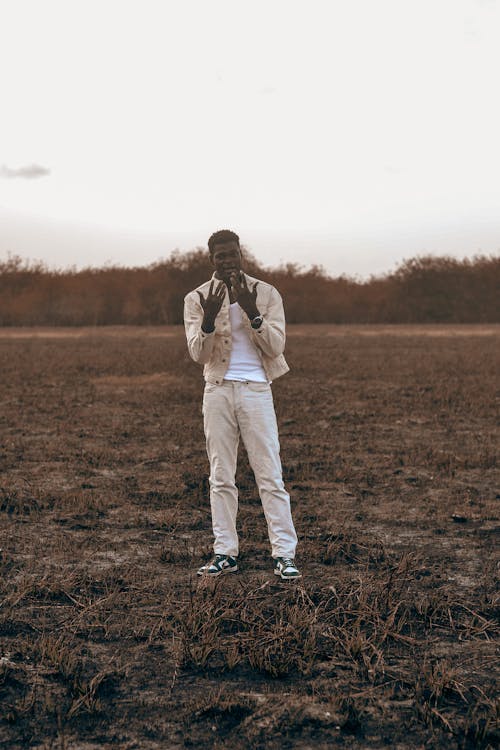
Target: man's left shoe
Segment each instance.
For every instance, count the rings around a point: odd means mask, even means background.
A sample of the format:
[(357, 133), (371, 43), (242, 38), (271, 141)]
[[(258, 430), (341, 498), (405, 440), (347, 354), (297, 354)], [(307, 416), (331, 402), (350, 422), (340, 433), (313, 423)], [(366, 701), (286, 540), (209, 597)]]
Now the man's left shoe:
[(294, 560), (291, 558), (279, 557), (274, 559), (274, 574), (281, 577), (284, 580), (292, 580), (301, 578), (302, 575), (296, 566)]

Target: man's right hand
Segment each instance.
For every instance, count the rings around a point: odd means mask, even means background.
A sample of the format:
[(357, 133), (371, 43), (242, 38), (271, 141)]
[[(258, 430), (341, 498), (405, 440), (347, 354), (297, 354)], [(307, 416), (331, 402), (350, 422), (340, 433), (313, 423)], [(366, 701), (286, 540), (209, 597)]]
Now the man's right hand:
[(221, 280), (214, 291), (213, 289), (214, 285), (214, 280), (212, 280), (206, 299), (201, 292), (197, 291), (199, 298), (201, 307), (203, 308), (204, 314), (202, 325), (202, 330), (206, 333), (211, 333), (215, 327), (215, 320), (222, 306), (225, 295), (225, 283)]

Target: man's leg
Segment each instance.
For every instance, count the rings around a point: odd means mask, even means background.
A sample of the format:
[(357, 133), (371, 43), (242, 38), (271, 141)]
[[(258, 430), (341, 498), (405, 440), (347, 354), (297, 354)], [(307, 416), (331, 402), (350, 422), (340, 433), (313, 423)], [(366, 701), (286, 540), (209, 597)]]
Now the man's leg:
[(238, 387), (238, 397), (236, 403), (236, 410), (242, 438), (247, 451), (250, 464), (254, 472), (267, 523), (273, 558), (294, 558), (297, 540), (291, 513), (289, 496), (284, 487), (280, 457), (280, 450), (277, 425), (271, 389), (270, 385), (258, 383), (240, 383)]
[(203, 401), (203, 411), (207, 453), (210, 465), (210, 495), (213, 531), (215, 539), (214, 544), (214, 553), (236, 557), (238, 553), (238, 538), (236, 530), (236, 521), (238, 506), (238, 497), (235, 478), (239, 437), (239, 429), (234, 410), (234, 398), (232, 384), (226, 383), (219, 386), (211, 384), (205, 386)]

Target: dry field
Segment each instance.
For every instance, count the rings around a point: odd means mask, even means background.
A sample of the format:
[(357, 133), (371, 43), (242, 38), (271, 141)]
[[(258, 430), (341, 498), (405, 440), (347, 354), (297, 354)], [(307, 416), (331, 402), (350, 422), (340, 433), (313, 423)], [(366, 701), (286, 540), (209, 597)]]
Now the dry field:
[(500, 326), (414, 327), (291, 326), (287, 352), (292, 371), (273, 385), (281, 436), (283, 466), (300, 541), (297, 558), (305, 574), (301, 582), (282, 582), (273, 577), (263, 514), (244, 452), (239, 466), (241, 551), (239, 574), (214, 581), (199, 581), (193, 573), (211, 551), (206, 459), (201, 419), (202, 371), (188, 359), (182, 329), (5, 329), (0, 332), (0, 746), (7, 748), (225, 749), (350, 748), (492, 748), (498, 744), (496, 585), (495, 535), (498, 531), (498, 387)]

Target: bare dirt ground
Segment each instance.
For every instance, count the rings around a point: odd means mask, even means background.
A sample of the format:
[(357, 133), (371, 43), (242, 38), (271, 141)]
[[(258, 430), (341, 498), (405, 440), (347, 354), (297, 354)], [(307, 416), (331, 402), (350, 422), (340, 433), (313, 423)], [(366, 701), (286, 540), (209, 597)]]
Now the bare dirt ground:
[(202, 371), (188, 359), (182, 328), (2, 329), (0, 339), (0, 746), (11, 748), (235, 749), (274, 748), (492, 748), (498, 745), (498, 661), (497, 596), (498, 480), (499, 326), (290, 326), (287, 355), (292, 371), (273, 385), (281, 437), (283, 467), (299, 536), (298, 560), (305, 575), (300, 582), (284, 583), (273, 577), (264, 517), (244, 451), (239, 466), (241, 552), (239, 573), (213, 582), (196, 579), (195, 570), (212, 552), (207, 475), (201, 413)]

